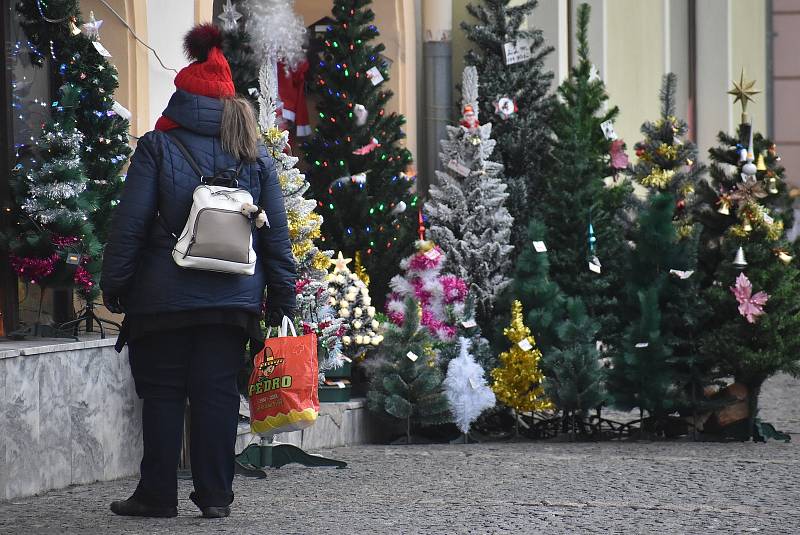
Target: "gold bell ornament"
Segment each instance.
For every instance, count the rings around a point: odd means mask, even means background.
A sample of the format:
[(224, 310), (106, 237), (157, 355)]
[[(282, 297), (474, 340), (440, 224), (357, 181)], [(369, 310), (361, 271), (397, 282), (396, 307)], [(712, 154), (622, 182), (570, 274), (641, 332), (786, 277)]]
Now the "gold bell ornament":
[(720, 206), (717, 211), (721, 214), (724, 215), (730, 215), (730, 201), (726, 198), (721, 198), (717, 203), (721, 205)]
[(776, 255), (780, 261), (787, 265), (793, 260), (793, 257), (784, 250), (780, 249), (779, 249), (775, 251)]
[(80, 34), (81, 32), (80, 28), (77, 26), (75, 17), (71, 17), (69, 22), (68, 24), (69, 30), (71, 35), (76, 36)]
[(777, 184), (776, 178), (773, 176), (769, 178), (768, 183), (768, 193), (772, 194), (776, 194), (778, 193)]
[(746, 232), (750, 232), (752, 231), (752, 227), (750, 223), (749, 219), (745, 219), (744, 223), (743, 224), (743, 230)]
[(758, 171), (766, 171), (767, 167), (765, 163), (765, 159), (763, 153), (758, 156), (757, 160), (756, 167)]

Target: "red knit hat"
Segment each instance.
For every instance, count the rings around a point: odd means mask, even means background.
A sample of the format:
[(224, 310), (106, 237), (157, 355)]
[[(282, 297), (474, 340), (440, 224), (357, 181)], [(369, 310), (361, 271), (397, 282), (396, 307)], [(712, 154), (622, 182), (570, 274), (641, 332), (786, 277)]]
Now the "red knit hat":
[[(185, 35), (184, 42), (184, 47), (187, 57), (195, 61), (178, 72), (174, 82), (177, 88), (193, 94), (214, 98), (231, 97), (235, 95), (235, 89), (229, 64), (221, 50), (222, 36), (218, 28), (209, 22), (196, 26)], [(167, 130), (179, 127), (177, 123), (166, 117), (162, 116), (156, 123), (156, 130)]]

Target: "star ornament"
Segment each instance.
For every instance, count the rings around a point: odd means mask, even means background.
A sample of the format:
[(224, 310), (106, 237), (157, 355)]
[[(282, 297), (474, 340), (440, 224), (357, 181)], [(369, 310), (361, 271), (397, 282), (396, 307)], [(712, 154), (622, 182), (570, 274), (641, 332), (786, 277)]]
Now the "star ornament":
[(336, 258), (332, 260), (334, 267), (334, 274), (339, 272), (348, 270), (347, 265), (353, 260), (349, 258), (344, 258), (342, 252), (339, 252)]
[(238, 21), (243, 15), (237, 11), (235, 6), (232, 5), (231, 0), (227, 0), (224, 6), (222, 6), (223, 12), (218, 17), (222, 22), (223, 29), (227, 31), (234, 31), (238, 26)]
[(754, 102), (753, 96), (762, 92), (754, 88), (756, 81), (748, 81), (745, 79), (744, 70), (742, 69), (739, 82), (733, 80), (733, 88), (727, 93), (735, 97), (734, 104), (741, 101), (743, 114), (746, 111), (748, 102)]

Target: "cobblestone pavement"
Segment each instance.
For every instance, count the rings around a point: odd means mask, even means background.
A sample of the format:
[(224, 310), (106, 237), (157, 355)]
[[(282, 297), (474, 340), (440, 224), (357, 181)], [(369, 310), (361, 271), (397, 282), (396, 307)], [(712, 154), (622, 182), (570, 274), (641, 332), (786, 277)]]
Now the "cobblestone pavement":
[[(188, 497), (191, 482), (181, 481), (178, 519), (130, 519), (113, 516), (108, 510), (110, 500), (127, 497), (136, 483), (133, 479), (79, 486), (0, 504), (0, 533), (196, 534), (200, 533), (275, 534), (595, 534), (689, 534), (726, 533), (800, 534), (800, 433), (791, 444), (772, 442), (767, 444), (667, 442), (657, 443), (580, 443), (520, 442), (471, 445), (399, 446), (361, 446), (321, 452), (350, 462), (346, 470), (314, 469), (291, 466), (269, 472), (268, 479), (257, 480), (237, 476), (235, 487), (237, 498), (230, 519), (202, 520)], [(794, 433), (800, 432), (800, 382), (781, 376), (771, 381), (764, 393), (762, 417)]]

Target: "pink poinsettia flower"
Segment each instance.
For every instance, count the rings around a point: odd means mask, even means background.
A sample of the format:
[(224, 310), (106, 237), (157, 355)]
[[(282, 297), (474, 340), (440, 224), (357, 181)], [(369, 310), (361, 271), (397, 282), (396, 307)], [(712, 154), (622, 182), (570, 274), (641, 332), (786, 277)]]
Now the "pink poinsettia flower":
[(611, 163), (611, 167), (616, 170), (619, 170), (627, 168), (629, 161), (628, 156), (624, 149), (624, 141), (620, 139), (612, 141), (610, 149)]
[(751, 324), (756, 322), (758, 317), (765, 313), (763, 309), (767, 302), (770, 296), (764, 292), (760, 291), (753, 295), (753, 290), (751, 282), (743, 272), (737, 277), (735, 285), (730, 288), (736, 299), (739, 304), (738, 311)]

